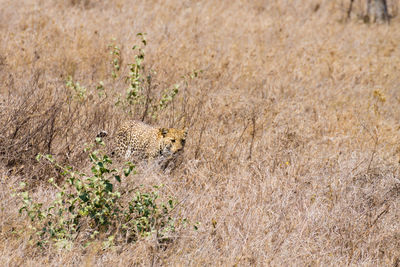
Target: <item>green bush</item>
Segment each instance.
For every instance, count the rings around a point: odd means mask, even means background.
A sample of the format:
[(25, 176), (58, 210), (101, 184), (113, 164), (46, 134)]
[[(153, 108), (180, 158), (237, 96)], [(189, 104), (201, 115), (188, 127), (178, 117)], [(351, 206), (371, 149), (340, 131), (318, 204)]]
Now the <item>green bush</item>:
[(169, 198), (164, 202), (159, 202), (158, 186), (154, 186), (154, 190), (150, 192), (143, 192), (137, 189), (134, 195), (130, 198), (122, 198), (120, 193), (115, 187), (115, 183), (121, 183), (121, 177), (127, 177), (134, 173), (134, 166), (129, 162), (121, 175), (117, 170), (108, 167), (112, 162), (107, 155), (99, 155), (93, 151), (89, 156), (92, 164), (91, 175), (75, 171), (68, 167), (61, 166), (55, 162), (51, 155), (39, 155), (37, 159), (44, 158), (60, 169), (65, 177), (64, 183), (59, 187), (51, 178), (50, 181), (57, 191), (55, 199), (50, 206), (45, 208), (42, 203), (35, 202), (26, 190), (20, 194), (23, 204), (19, 211), (21, 213), (26, 213), (36, 234), (31, 237), (40, 247), (50, 243), (65, 248), (71, 247), (73, 241), (78, 240), (82, 245), (94, 240), (106, 240), (104, 244), (124, 243), (135, 242), (138, 238), (155, 234), (159, 240), (168, 238), (168, 233), (175, 231), (175, 220), (170, 215), (170, 211), (175, 208), (173, 198)]
[(138, 33), (137, 36), (140, 40), (140, 45), (135, 45), (131, 48), (135, 53), (134, 58), (134, 62), (130, 63), (125, 66), (121, 66), (121, 51), (116, 44), (111, 44), (109, 47), (112, 58), (111, 62), (113, 69), (111, 76), (115, 79), (117, 78), (121, 68), (126, 67), (129, 69), (128, 76), (124, 77), (128, 86), (125, 97), (117, 96), (116, 105), (120, 105), (123, 109), (131, 115), (134, 114), (140, 114), (140, 118), (143, 122), (147, 116), (151, 116), (154, 120), (157, 117), (159, 112), (167, 107), (174, 100), (178, 93), (180, 85), (176, 84), (171, 88), (164, 89), (159, 97), (156, 96), (157, 86), (152, 84), (153, 79), (156, 74), (155, 70), (145, 68), (145, 47), (147, 46), (146, 33)]

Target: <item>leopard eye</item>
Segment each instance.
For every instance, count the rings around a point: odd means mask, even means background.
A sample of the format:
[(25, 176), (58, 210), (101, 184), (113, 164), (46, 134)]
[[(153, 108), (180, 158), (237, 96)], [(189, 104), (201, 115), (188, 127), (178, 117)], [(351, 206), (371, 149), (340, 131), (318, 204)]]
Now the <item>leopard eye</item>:
[(176, 143), (174, 142), (177, 140), (173, 139), (171, 141), (172, 143)]

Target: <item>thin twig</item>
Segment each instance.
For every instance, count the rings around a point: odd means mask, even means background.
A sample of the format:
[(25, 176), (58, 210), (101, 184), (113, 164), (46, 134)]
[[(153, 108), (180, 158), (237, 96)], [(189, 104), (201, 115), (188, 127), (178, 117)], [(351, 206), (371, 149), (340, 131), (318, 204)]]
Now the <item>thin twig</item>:
[(233, 153), (236, 149), (236, 148), (238, 145), (244, 134), (244, 133), (247, 129), (250, 123), (249, 122), (248, 120), (247, 123), (246, 123), (244, 128), (241, 134), (235, 144), (231, 152), (231, 155), (233, 155)]
[(147, 79), (148, 86), (147, 87), (147, 91), (146, 98), (145, 107), (144, 111), (142, 115), (141, 121), (144, 122), (145, 119), (147, 115), (150, 102), (151, 102), (150, 96), (151, 90), (151, 84), (152, 78), (150, 73)]
[(351, 14), (354, 0), (350, 0), (350, 3), (349, 8), (347, 12), (347, 19), (349, 19)]
[(203, 123), (200, 133), (200, 134), (197, 145), (195, 151), (195, 153), (194, 158), (197, 159), (200, 151), (200, 146), (202, 141), (202, 137), (206, 127), (206, 124), (204, 120)]
[(251, 122), (252, 120), (252, 124), (251, 141), (249, 150), (249, 154), (248, 159), (251, 160), (252, 156), (252, 152), (253, 148), (255, 135), (256, 129), (255, 130), (256, 124), (256, 116), (254, 110), (252, 116)]
[(361, 126), (366, 130), (374, 141), (374, 146), (369, 162), (367, 169), (367, 173), (369, 173), (372, 162), (376, 153), (377, 148), (379, 141), (379, 139), (375, 128), (375, 133), (372, 133), (370, 129), (366, 127), (363, 123), (360, 122)]

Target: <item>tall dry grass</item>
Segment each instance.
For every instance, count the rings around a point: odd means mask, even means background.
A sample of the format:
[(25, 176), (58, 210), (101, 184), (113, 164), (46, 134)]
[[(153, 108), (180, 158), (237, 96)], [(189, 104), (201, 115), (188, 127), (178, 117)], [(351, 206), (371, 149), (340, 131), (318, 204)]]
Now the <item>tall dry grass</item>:
[[(348, 1), (199, 1), (57, 1), (20, 1), (2, 0), (0, 6), (0, 156), (1, 163), (0, 260), (5, 265), (164, 265), (379, 265), (398, 266), (400, 259), (399, 181), (400, 125), (399, 101), (400, 37), (398, 16), (389, 24), (364, 24), (360, 18), (365, 10), (364, 1), (355, 1), (353, 16), (345, 22)], [(99, 241), (84, 250), (78, 243), (70, 250), (38, 249), (29, 242), (29, 221), (17, 213), (21, 202), (14, 195), (21, 180), (31, 184), (30, 189), (35, 198), (46, 203), (54, 197), (54, 189), (46, 184), (47, 179), (58, 175), (57, 169), (34, 160), (36, 153), (51, 153), (61, 162), (82, 169), (89, 168), (83, 145), (92, 141), (101, 128), (111, 132), (125, 119), (140, 118), (140, 114), (130, 115), (114, 105), (116, 94), (125, 94), (127, 69), (122, 69), (118, 80), (111, 78), (112, 65), (108, 45), (114, 42), (120, 47), (122, 66), (133, 61), (132, 45), (138, 42), (137, 32), (147, 32), (146, 69), (154, 69), (153, 94), (182, 81), (182, 76), (194, 70), (203, 70), (198, 78), (188, 81), (172, 104), (155, 119), (148, 117), (146, 121), (153, 124), (181, 127), (183, 116), (189, 131), (183, 163), (170, 174), (143, 168), (131, 181), (124, 181), (125, 186), (165, 184), (165, 193), (182, 201), (176, 212), (201, 225), (198, 230), (178, 229), (173, 243), (161, 250), (152, 238), (103, 250)], [(87, 89), (87, 98), (82, 101), (74, 100), (75, 93), (65, 85), (69, 75)], [(108, 97), (99, 97), (95, 88), (101, 80)], [(397, 14), (397, 1), (388, 1), (390, 14)]]

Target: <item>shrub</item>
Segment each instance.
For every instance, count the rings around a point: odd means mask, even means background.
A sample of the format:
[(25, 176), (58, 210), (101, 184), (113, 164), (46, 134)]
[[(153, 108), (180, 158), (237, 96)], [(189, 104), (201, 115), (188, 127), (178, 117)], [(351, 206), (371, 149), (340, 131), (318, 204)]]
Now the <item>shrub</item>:
[(127, 177), (133, 173), (136, 167), (129, 162), (121, 175), (118, 170), (109, 168), (111, 161), (107, 155), (99, 155), (96, 151), (89, 154), (92, 165), (90, 175), (74, 170), (70, 167), (64, 167), (55, 162), (51, 155), (39, 155), (38, 159), (43, 158), (54, 164), (56, 168), (60, 169), (65, 177), (64, 183), (59, 187), (51, 178), (49, 182), (57, 189), (56, 197), (46, 209), (43, 204), (34, 201), (26, 190), (20, 194), (23, 204), (19, 211), (21, 213), (26, 213), (30, 220), (35, 233), (32, 238), (37, 245), (42, 246), (53, 243), (64, 248), (71, 247), (72, 241), (79, 240), (82, 245), (96, 239), (106, 240), (104, 244), (124, 243), (135, 242), (140, 237), (144, 237), (155, 234), (158, 240), (168, 239), (168, 233), (175, 231), (174, 218), (169, 214), (174, 208), (174, 200), (168, 197), (166, 202), (159, 202), (158, 186), (154, 186), (154, 190), (150, 192), (144, 192), (137, 189), (135, 193), (130, 199), (123, 198), (122, 193), (117, 190), (115, 184), (121, 182), (121, 176)]
[[(131, 115), (134, 114), (141, 114), (140, 120), (144, 121), (149, 115), (153, 119), (157, 118), (159, 112), (167, 107), (176, 97), (179, 91), (180, 84), (176, 84), (171, 88), (164, 89), (158, 97), (155, 91), (154, 93), (155, 86), (153, 84), (153, 79), (157, 72), (150, 68), (146, 69), (144, 62), (145, 62), (145, 47), (147, 46), (146, 33), (138, 33), (137, 36), (140, 40), (141, 45), (135, 45), (131, 48), (135, 53), (134, 58), (134, 62), (126, 65), (129, 69), (129, 74), (125, 79), (128, 86), (125, 97), (122, 99), (118, 98), (117, 105), (122, 104), (123, 109)], [(111, 76), (115, 79), (118, 75), (121, 68), (121, 51), (117, 45), (110, 45), (109, 48), (111, 49), (110, 53), (113, 57), (112, 61), (113, 69)]]

